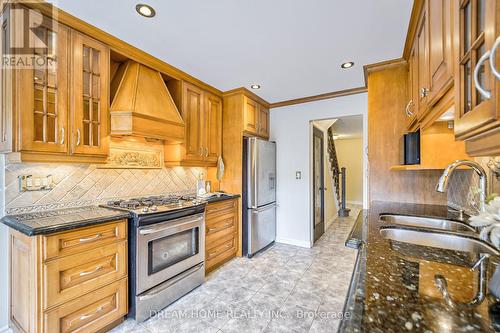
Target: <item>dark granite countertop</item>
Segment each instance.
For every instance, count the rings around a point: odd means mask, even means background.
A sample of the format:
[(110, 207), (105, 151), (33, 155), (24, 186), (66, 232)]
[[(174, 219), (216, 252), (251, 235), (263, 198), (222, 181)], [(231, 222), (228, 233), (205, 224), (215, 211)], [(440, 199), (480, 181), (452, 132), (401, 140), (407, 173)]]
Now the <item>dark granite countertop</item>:
[(87, 206), (85, 207), (71, 208), (56, 210), (30, 213), (15, 215), (7, 215), (0, 220), (4, 224), (29, 236), (40, 235), (44, 235), (98, 224), (129, 217), (129, 213), (127, 212), (116, 210), (95, 206)]
[(233, 194), (225, 193), (220, 196), (214, 196), (207, 199), (204, 199), (209, 203), (217, 202), (221, 201), (233, 199), (238, 198), (241, 196), (238, 194)]
[[(448, 332), (500, 332), (500, 303), (493, 295), (487, 294), (485, 299), (476, 306), (461, 305), (452, 307), (446, 303), (435, 283), (435, 275), (440, 274), (446, 278), (451, 298), (458, 302), (464, 303), (473, 299), (477, 290), (478, 270), (469, 270), (475, 259), (463, 252), (452, 251), (387, 240), (380, 235), (379, 228), (387, 223), (380, 220), (379, 215), (385, 213), (434, 217), (452, 219), (456, 218), (445, 206), (406, 204), (382, 202), (373, 202), (370, 209), (361, 212), (345, 245), (351, 247), (358, 247), (358, 254), (344, 310), (348, 314), (341, 323), (339, 332), (423, 332), (427, 333)], [(491, 277), (499, 258), (493, 257), (488, 261), (487, 276)]]

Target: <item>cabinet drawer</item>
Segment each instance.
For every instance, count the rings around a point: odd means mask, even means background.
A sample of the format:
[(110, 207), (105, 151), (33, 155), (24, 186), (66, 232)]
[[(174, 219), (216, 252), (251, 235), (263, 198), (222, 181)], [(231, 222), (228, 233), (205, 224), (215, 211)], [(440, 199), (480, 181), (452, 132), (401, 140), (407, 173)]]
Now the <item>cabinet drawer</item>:
[(127, 242), (123, 241), (118, 243), (111, 244), (78, 254), (68, 256), (54, 260), (44, 264), (42, 270), (44, 284), (43, 289), (45, 294), (43, 308), (46, 309), (83, 295), (106, 285), (127, 275)]
[(121, 220), (115, 222), (61, 233), (45, 237), (43, 237), (43, 259), (46, 260), (69, 255), (80, 253), (84, 251), (97, 248), (108, 244), (127, 239), (127, 220)]
[(234, 234), (237, 230), (237, 215), (233, 213), (229, 213), (210, 219), (206, 221), (206, 248), (208, 249), (212, 248), (215, 240), (226, 236), (230, 234)]
[(232, 234), (225, 237), (217, 240), (214, 245), (211, 249), (207, 250), (206, 255), (206, 262), (207, 270), (215, 266), (229, 258), (233, 257), (235, 255), (237, 248), (237, 244), (236, 235)]
[(232, 200), (227, 200), (208, 204), (206, 210), (206, 219), (208, 220), (213, 217), (216, 216), (230, 212), (231, 212), (237, 208), (237, 203), (238, 199), (230, 199)]
[(87, 294), (76, 300), (71, 301), (44, 314), (44, 332), (59, 332), (63, 333), (70, 332), (95, 332), (103, 328), (127, 314), (128, 307), (127, 296), (127, 279), (125, 278), (110, 284), (102, 288)]

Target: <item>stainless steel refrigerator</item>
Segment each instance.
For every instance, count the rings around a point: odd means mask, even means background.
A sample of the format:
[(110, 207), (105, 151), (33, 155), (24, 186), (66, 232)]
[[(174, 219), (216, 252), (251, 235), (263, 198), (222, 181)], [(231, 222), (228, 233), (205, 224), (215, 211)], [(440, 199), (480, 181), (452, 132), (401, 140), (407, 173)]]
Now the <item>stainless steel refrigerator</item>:
[(243, 197), (243, 254), (251, 257), (274, 242), (276, 237), (276, 143), (256, 138), (244, 138), (243, 161), (243, 186), (244, 190)]

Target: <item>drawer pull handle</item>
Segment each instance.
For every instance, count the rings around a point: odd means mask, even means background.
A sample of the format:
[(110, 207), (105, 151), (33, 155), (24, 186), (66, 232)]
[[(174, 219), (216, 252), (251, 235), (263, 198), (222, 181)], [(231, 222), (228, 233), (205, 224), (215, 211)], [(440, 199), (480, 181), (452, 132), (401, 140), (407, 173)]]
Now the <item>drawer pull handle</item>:
[(92, 270), (90, 271), (84, 271), (79, 274), (80, 276), (81, 277), (89, 275), (97, 272), (104, 268), (104, 267), (100, 265), (96, 267)]
[(234, 204), (233, 205), (224, 207), (207, 209), (207, 213), (213, 213), (221, 211), (228, 209), (234, 208), (235, 207)]
[(79, 317), (79, 320), (82, 321), (83, 321), (97, 314), (103, 310), (104, 308), (105, 307), (101, 306), (100, 307), (96, 309), (93, 313), (87, 314), (85, 314)]
[(209, 228), (208, 230), (209, 232), (213, 232), (217, 231), (222, 230), (232, 225), (232, 223), (228, 223), (218, 228)]
[(102, 234), (100, 233), (94, 236), (86, 238), (81, 238), (79, 239), (80, 243), (84, 243), (94, 241), (102, 237)]
[[(210, 252), (209, 255), (209, 257), (211, 257), (217, 254), (219, 252), (217, 251), (213, 251), (215, 252)], [(232, 247), (232, 244), (227, 244), (224, 248), (223, 250), (226, 250)]]

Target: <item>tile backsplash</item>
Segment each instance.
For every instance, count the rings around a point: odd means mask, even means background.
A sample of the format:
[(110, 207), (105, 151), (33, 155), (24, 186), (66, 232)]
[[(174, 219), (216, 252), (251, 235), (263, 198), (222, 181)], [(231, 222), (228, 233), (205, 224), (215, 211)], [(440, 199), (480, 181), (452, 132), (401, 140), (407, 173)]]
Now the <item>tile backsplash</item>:
[[(479, 180), (479, 176), (474, 171), (467, 169), (462, 170), (456, 170), (450, 180), (448, 191), (448, 205), (457, 209), (462, 209), (470, 215), (478, 214), (478, 207), (479, 197), (474, 190), (478, 188)], [(488, 193), (500, 193), (500, 180), (490, 170), (487, 165), (491, 157), (487, 157), (483, 158), (475, 158), (476, 162), (480, 163), (488, 174)]]
[[(201, 173), (207, 174), (206, 168), (189, 168), (179, 167), (155, 169), (100, 169), (97, 165), (79, 164), (32, 163), (12, 163), (5, 166), (5, 214), (14, 214), (35, 211), (99, 204), (111, 199), (163, 194), (187, 194), (196, 192), (196, 183)], [(18, 176), (27, 174), (51, 175), (55, 186), (50, 190), (20, 192)]]

